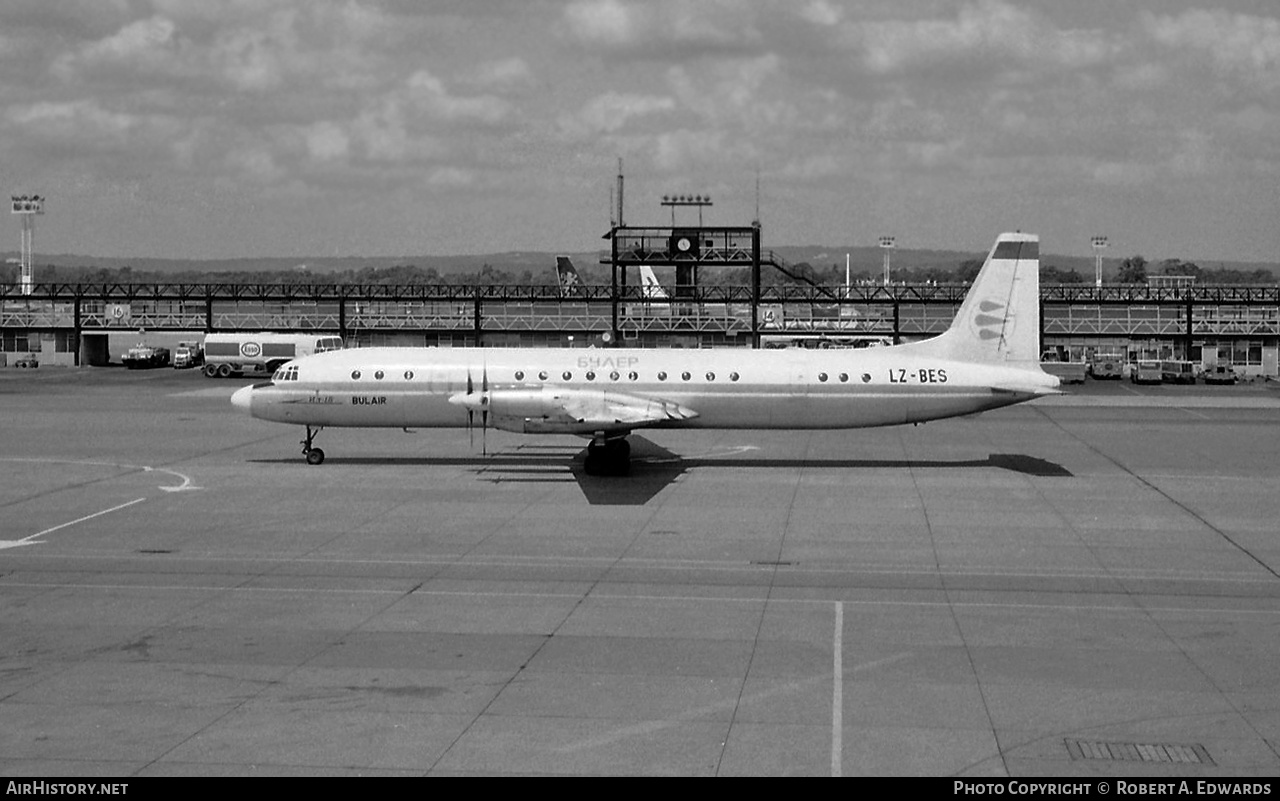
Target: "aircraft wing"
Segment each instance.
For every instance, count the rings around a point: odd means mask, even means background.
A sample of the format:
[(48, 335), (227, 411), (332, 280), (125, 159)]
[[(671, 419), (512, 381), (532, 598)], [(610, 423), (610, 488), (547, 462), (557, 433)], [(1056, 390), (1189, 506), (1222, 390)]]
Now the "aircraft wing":
[(672, 401), (641, 395), (601, 390), (545, 386), (531, 389), (498, 389), (456, 394), (449, 401), (473, 412), (486, 412), (493, 416), (495, 427), (532, 433), (588, 433), (600, 431), (623, 432), (637, 428), (658, 425), (671, 421), (692, 419), (698, 416), (697, 412)]

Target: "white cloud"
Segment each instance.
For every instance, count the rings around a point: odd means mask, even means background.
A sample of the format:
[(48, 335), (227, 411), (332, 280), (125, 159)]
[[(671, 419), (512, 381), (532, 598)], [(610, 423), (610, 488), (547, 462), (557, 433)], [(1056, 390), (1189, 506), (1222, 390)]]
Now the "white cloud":
[(492, 124), (500, 122), (511, 112), (510, 102), (490, 94), (465, 97), (454, 95), (446, 88), (442, 80), (425, 70), (418, 70), (407, 80), (408, 100), (432, 116), (449, 121), (469, 120)]
[(669, 112), (676, 108), (676, 101), (669, 97), (621, 93), (609, 91), (592, 99), (574, 114), (562, 116), (559, 123), (561, 131), (571, 137), (590, 137), (618, 131), (629, 126), (638, 118)]
[(632, 44), (639, 39), (645, 28), (645, 23), (640, 9), (628, 5), (619, 0), (576, 0), (566, 7), (564, 13), (571, 33), (584, 42), (608, 46), (619, 46)]
[(172, 21), (162, 16), (153, 16), (125, 26), (115, 34), (92, 45), (85, 50), (85, 56), (91, 59), (98, 57), (121, 59), (129, 59), (137, 57), (145, 58), (157, 50), (167, 50), (174, 40), (176, 27)]
[(1103, 61), (1116, 51), (1116, 45), (1097, 31), (1059, 30), (1046, 18), (1002, 0), (980, 0), (962, 5), (954, 17), (847, 23), (843, 29), (843, 40), (861, 53), (864, 65), (873, 72), (886, 73), (960, 59), (989, 58), (998, 62), (1008, 59), (1067, 67), (1085, 66)]
[(474, 181), (474, 176), (470, 171), (454, 167), (441, 167), (432, 171), (427, 180), (428, 185), (439, 187), (462, 187), (471, 185)]
[(230, 149), (224, 157), (224, 163), (241, 179), (255, 184), (264, 185), (278, 183), (287, 176), (286, 171), (279, 166), (273, 153), (260, 145)]
[(76, 50), (60, 54), (51, 65), (51, 72), (65, 80), (74, 80), (82, 76), (92, 77), (104, 70), (109, 72), (178, 73), (188, 71), (181, 61), (183, 46), (179, 39), (174, 21), (161, 16), (153, 16), (126, 25), (108, 37), (87, 44)]
[(1191, 10), (1177, 16), (1162, 16), (1143, 14), (1143, 26), (1158, 43), (1174, 49), (1190, 48), (1207, 56), (1223, 69), (1245, 73), (1251, 77), (1273, 85), (1278, 82), (1277, 69), (1280, 65), (1280, 20), (1241, 14), (1232, 14), (1223, 10)]
[(41, 102), (11, 107), (4, 116), (13, 133), (41, 142), (72, 148), (79, 152), (90, 153), (128, 149), (140, 151), (173, 138), (181, 134), (181, 124), (175, 119), (161, 115), (140, 115), (111, 110), (94, 98), (61, 102)]
[(797, 13), (805, 20), (821, 27), (831, 27), (836, 25), (843, 19), (843, 9), (826, 0), (812, 0), (803, 4)]
[(583, 45), (616, 53), (630, 50), (664, 52), (675, 46), (692, 46), (704, 48), (735, 47), (759, 42), (763, 38), (756, 25), (755, 3), (750, 0), (648, 0), (628, 2), (621, 0), (576, 0), (565, 7), (566, 34)]
[(335, 123), (327, 121), (321, 121), (306, 128), (303, 132), (309, 155), (317, 161), (330, 161), (346, 159), (350, 151), (350, 138), (344, 130)]
[(534, 78), (533, 72), (528, 64), (524, 59), (517, 57), (513, 57), (500, 60), (487, 62), (480, 65), (472, 72), (471, 82), (481, 87), (489, 87), (498, 89), (524, 85), (532, 82)]

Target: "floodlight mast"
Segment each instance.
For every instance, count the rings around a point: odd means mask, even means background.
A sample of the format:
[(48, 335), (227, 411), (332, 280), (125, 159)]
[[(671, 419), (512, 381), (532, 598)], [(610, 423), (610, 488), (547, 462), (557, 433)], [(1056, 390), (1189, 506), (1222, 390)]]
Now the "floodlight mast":
[(884, 272), (883, 280), (886, 287), (890, 285), (891, 281), (891, 252), (896, 246), (896, 238), (892, 236), (882, 236), (879, 240), (879, 246), (884, 252), (883, 268)]
[(675, 207), (696, 207), (698, 211), (698, 227), (703, 227), (703, 208), (713, 205), (710, 195), (664, 195), (659, 205), (670, 207), (672, 227), (675, 228)]
[(1091, 245), (1095, 252), (1095, 284), (1097, 288), (1101, 288), (1103, 283), (1102, 274), (1102, 251), (1108, 247), (1108, 239), (1104, 236), (1096, 236), (1091, 239)]
[(45, 198), (39, 195), (13, 195), (11, 199), (11, 213), (21, 217), (22, 225), (20, 257), (20, 280), (21, 294), (26, 296), (31, 294), (33, 286), (33, 247), (35, 226), (34, 216), (44, 214), (44, 204)]

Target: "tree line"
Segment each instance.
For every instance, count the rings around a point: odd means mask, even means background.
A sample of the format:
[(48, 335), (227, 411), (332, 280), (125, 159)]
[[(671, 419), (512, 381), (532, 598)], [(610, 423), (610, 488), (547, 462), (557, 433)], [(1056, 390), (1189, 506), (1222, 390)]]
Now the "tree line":
[[(554, 269), (505, 270), (486, 263), (476, 272), (440, 272), (437, 268), (403, 264), (386, 267), (368, 267), (320, 272), (304, 270), (243, 271), (193, 271), (171, 272), (120, 267), (35, 265), (32, 278), (38, 284), (149, 284), (172, 283), (198, 284), (387, 285), (455, 285), (556, 286)], [(1112, 281), (1127, 284), (1145, 284), (1151, 275), (1192, 276), (1197, 284), (1220, 285), (1276, 284), (1276, 275), (1265, 269), (1202, 268), (1194, 262), (1173, 258), (1152, 264), (1139, 254), (1123, 259)], [(785, 272), (764, 266), (760, 276), (763, 286), (810, 285), (836, 287), (845, 285), (845, 266), (816, 267), (807, 261), (789, 266)], [(966, 259), (952, 269), (941, 265), (891, 269), (891, 280), (896, 283), (919, 284), (970, 283), (982, 266), (982, 259)], [(703, 285), (748, 286), (751, 277), (749, 268), (703, 269), (698, 277)], [(1062, 269), (1052, 264), (1041, 264), (1040, 273), (1041, 284), (1091, 284), (1094, 275), (1083, 275), (1074, 268)], [(578, 267), (584, 283), (600, 285), (611, 283), (609, 268), (593, 265)], [(883, 279), (883, 272), (863, 269), (848, 274), (853, 283), (880, 283)], [(0, 283), (18, 284), (19, 266), (7, 263), (0, 268)]]

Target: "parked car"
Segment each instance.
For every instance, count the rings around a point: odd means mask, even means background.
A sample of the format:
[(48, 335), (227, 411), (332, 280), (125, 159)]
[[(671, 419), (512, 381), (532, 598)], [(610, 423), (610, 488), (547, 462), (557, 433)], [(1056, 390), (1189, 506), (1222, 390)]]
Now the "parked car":
[(1148, 383), (1157, 384), (1161, 383), (1163, 379), (1161, 362), (1153, 360), (1139, 360), (1134, 366), (1130, 376), (1132, 383)]
[(1118, 380), (1122, 377), (1124, 358), (1122, 354), (1096, 354), (1089, 363), (1089, 375), (1096, 380)]
[(1237, 379), (1234, 369), (1231, 365), (1218, 364), (1205, 368), (1203, 375), (1206, 384), (1235, 384)]
[(29, 354), (13, 362), (15, 366), (21, 368), (38, 368), (39, 364), (38, 360), (34, 354)]
[(1191, 384), (1196, 384), (1196, 369), (1194, 364), (1188, 361), (1166, 360), (1161, 363), (1162, 381), (1166, 383)]
[(204, 351), (202, 346), (199, 342), (191, 341), (182, 341), (177, 344), (172, 356), (172, 365), (176, 369), (195, 367), (204, 363)]
[(138, 369), (168, 366), (172, 358), (170, 352), (167, 348), (147, 345), (142, 343), (130, 349), (122, 358), (124, 366), (131, 369)]

